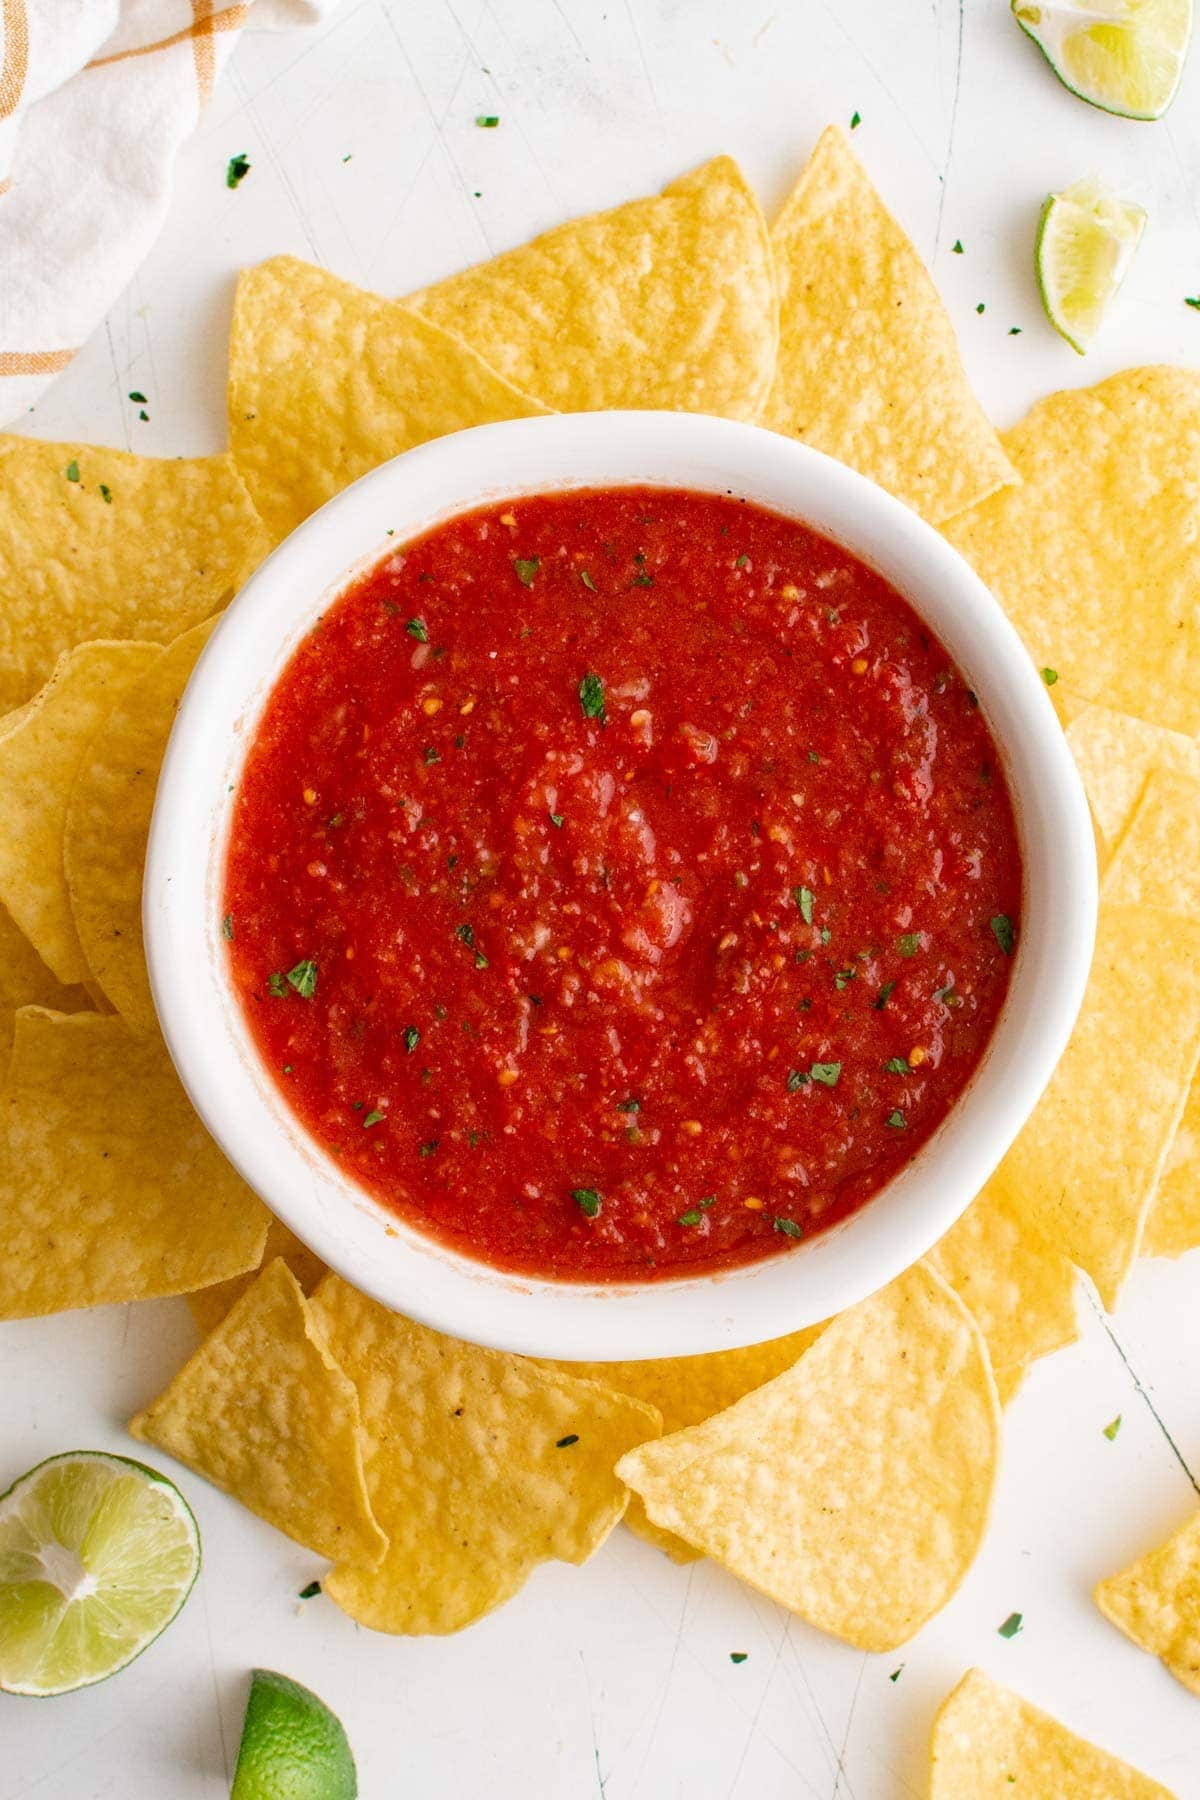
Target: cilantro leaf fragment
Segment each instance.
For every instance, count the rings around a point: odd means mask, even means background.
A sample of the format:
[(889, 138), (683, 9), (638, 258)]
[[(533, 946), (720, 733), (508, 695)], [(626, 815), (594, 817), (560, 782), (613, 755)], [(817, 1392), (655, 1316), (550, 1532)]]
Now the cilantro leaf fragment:
[(680, 1226), (693, 1227), (701, 1222), (702, 1214), (699, 1209), (694, 1208), (686, 1211), (678, 1217), (677, 1222)]
[(147, 404), (147, 396), (140, 391), (134, 390), (129, 392), (128, 399), (132, 402), (139, 405), (143, 405)]
[(513, 568), (520, 583), (527, 588), (531, 588), (540, 565), (540, 560), (537, 556), (530, 558), (513, 558)]
[(1013, 1612), (1008, 1617), (998, 1628), (998, 1634), (1007, 1639), (1013, 1638), (1022, 1629), (1023, 1615), (1019, 1612)]
[(575, 1433), (570, 1433), (556, 1441), (556, 1448), (565, 1448), (570, 1447), (579, 1442), (579, 1434)]
[(894, 980), (884, 984), (880, 989), (876, 999), (873, 1004), (875, 1010), (884, 1010), (896, 984)]
[(321, 1584), (318, 1580), (313, 1580), (300, 1590), (297, 1597), (302, 1600), (308, 1600), (321, 1594), (322, 1590)]
[(1103, 1434), (1111, 1443), (1116, 1437), (1121, 1427), (1123, 1415), (1119, 1414), (1103, 1428)]
[(80, 479), (80, 474), (77, 460), (73, 459), (66, 467), (64, 471), (65, 476), (68, 481), (74, 483), (79, 483)]
[(363, 1120), (363, 1130), (368, 1129), (377, 1124), (384, 1121), (385, 1117), (384, 1113), (378, 1110), (372, 1110), (366, 1114)]
[(910, 1066), (906, 1057), (893, 1057), (884, 1062), (883, 1067), (886, 1072), (901, 1075), (905, 1075), (910, 1072)]
[(230, 158), (227, 164), (226, 177), (226, 184), (228, 189), (235, 190), (249, 172), (252, 166), (246, 153), (238, 153)]
[(105, 483), (99, 483), (99, 492), (103, 501), (107, 504), (112, 504), (112, 493), (110, 488)]
[(498, 115), (477, 115), (474, 122), (477, 127), (484, 128), (497, 128), (500, 122)]
[(1001, 914), (991, 917), (990, 928), (1001, 951), (1007, 956), (1011, 956), (1015, 945), (1016, 935), (1012, 920), (1006, 915)]
[(852, 114), (850, 121), (850, 129), (853, 130), (857, 129), (861, 122), (861, 115), (856, 109)]
[(1184, 296), (1184, 304), (1190, 308), (1200, 311), (1200, 294), (1193, 296)]
[(960, 255), (964, 253), (962, 241), (957, 238), (952, 246), (952, 253), (958, 254)]
[(405, 1050), (408, 1055), (414, 1052), (420, 1041), (422, 1032), (415, 1026), (408, 1026), (404, 1033)]
[(429, 639), (426, 623), (423, 618), (414, 617), (407, 620), (405, 627), (406, 633), (420, 643), (428, 643)]
[(898, 1130), (906, 1129), (907, 1123), (905, 1116), (899, 1109), (895, 1109), (886, 1119), (886, 1125), (891, 1128)]
[(607, 723), (604, 683), (597, 674), (589, 672), (585, 674), (579, 684), (578, 695), (582, 713), (585, 718), (596, 719), (603, 729)]
[(802, 1071), (793, 1069), (788, 1072), (787, 1079), (787, 1089), (789, 1093), (795, 1092), (804, 1086), (809, 1085), (812, 1079), (810, 1075)]
[(897, 949), (900, 955), (905, 958), (911, 958), (921, 949), (921, 934), (917, 932), (910, 932), (901, 935), (897, 941)]
[(812, 890), (804, 886), (793, 888), (793, 896), (805, 923), (809, 925), (813, 923), (815, 895)]
[(831, 1088), (837, 1085), (842, 1069), (841, 1061), (826, 1063), (813, 1063), (810, 1070), (811, 1080)]
[(589, 591), (594, 593), (598, 591), (595, 583), (588, 570), (584, 569), (580, 572), (580, 577), (583, 584)]
[(557, 829), (561, 829), (564, 823), (565, 815), (550, 812), (548, 816), (552, 825)]
[(1058, 673), (1054, 669), (1047, 667), (1043, 667), (1040, 672), (1044, 683), (1048, 687), (1055, 685), (1059, 679)]
[(572, 1197), (585, 1217), (592, 1219), (598, 1216), (602, 1207), (602, 1196), (597, 1190), (586, 1188), (573, 1188), (571, 1192)]
[(303, 959), (286, 973), (286, 981), (301, 998), (310, 1000), (315, 992), (317, 981), (317, 963), (311, 959)]
[(426, 1158), (435, 1154), (439, 1148), (441, 1141), (435, 1138), (419, 1146), (418, 1153), (420, 1157)]
[(286, 997), (287, 989), (284, 975), (278, 971), (272, 973), (267, 980), (267, 990), (274, 997)]
[(742, 1652), (731, 1652), (730, 1657), (731, 1663), (738, 1665), (745, 1662), (748, 1658), (748, 1653)]
[(801, 1239), (804, 1235), (803, 1228), (795, 1221), (789, 1218), (776, 1216), (773, 1220), (773, 1229), (791, 1239)]
[(893, 1684), (897, 1682), (906, 1665), (902, 1664), (887, 1677)]

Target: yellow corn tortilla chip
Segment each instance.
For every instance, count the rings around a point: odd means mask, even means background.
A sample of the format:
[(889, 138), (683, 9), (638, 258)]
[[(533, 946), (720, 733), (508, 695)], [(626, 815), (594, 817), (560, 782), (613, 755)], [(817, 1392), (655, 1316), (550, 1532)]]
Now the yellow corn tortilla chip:
[(995, 1682), (980, 1669), (970, 1670), (942, 1705), (932, 1730), (930, 1800), (1012, 1800), (1014, 1794), (1032, 1800), (1175, 1800), (1168, 1790), (1103, 1750), (1074, 1735), (1057, 1720)]
[(364, 473), (415, 445), (469, 426), (542, 414), (546, 408), (514, 387), (463, 342), (399, 302), (386, 300), (296, 259), (282, 255), (240, 274), (231, 333), (228, 399), (230, 443), (239, 468), (274, 541), (284, 537), (311, 512)]
[(1183, 1112), (1167, 1155), (1146, 1223), (1140, 1254), (1157, 1257), (1177, 1257), (1200, 1246), (1200, 1075), (1199, 1071), (1193, 1078)]
[(739, 419), (755, 419), (769, 388), (776, 354), (777, 306), (768, 233), (756, 198), (735, 161), (721, 155), (669, 185), (661, 194), (569, 222), (514, 250), (410, 296), (407, 304), (467, 341), (506, 378), (556, 411), (650, 408), (704, 412)]
[(1149, 775), (1158, 768), (1200, 781), (1200, 744), (1192, 738), (1130, 715), (1099, 706), (1083, 705), (1068, 722), (1065, 734), (1085, 787), (1105, 865), (1125, 831)]
[(622, 1516), (626, 1495), (612, 1469), (627, 1448), (661, 1429), (657, 1412), (634, 1399), (521, 1359), (456, 1341), (389, 1312), (331, 1274), (308, 1303), (318, 1332), (358, 1389), (366, 1441), (364, 1464), (373, 1511), (390, 1542), (385, 1558), (374, 1572), (344, 1560), (324, 1581), (325, 1590), (351, 1617), (374, 1629), (396, 1633), (448, 1633), (459, 1629), (511, 1598), (537, 1564), (553, 1558), (580, 1564), (596, 1550)]
[(1159, 1657), (1170, 1673), (1194, 1694), (1200, 1697), (1200, 1513), (1196, 1513), (1168, 1540), (1118, 1574), (1103, 1581), (1095, 1589), (1095, 1601), (1106, 1617), (1143, 1649)]
[[(310, 1294), (328, 1271), (326, 1265), (279, 1220), (271, 1217), (262, 1259), (263, 1268), (280, 1258), (284, 1261), (305, 1295)], [(188, 1305), (198, 1329), (205, 1336), (215, 1330), (239, 1298), (256, 1280), (261, 1270), (255, 1270), (189, 1294)]]
[(1151, 907), (1200, 919), (1200, 781), (1163, 769), (1152, 772), (1104, 878), (1102, 891), (1106, 904)]
[(1101, 903), (1095, 956), (1079, 1021), (1047, 1090), (993, 1179), (995, 1191), (1020, 1219), (1030, 1224), (1091, 1276), (1106, 1308), (1114, 1308), (1140, 1247), (1144, 1223), (1200, 1056), (1200, 921), (1153, 908), (1114, 905)]
[(130, 1433), (181, 1461), (288, 1536), (329, 1559), (349, 1558), (365, 1567), (379, 1562), (387, 1542), (372, 1513), (363, 1475), (361, 1423), (356, 1389), (312, 1331), (302, 1290), (283, 1260), (274, 1260), (251, 1283), (161, 1396), (129, 1422)]
[(959, 1221), (931, 1251), (929, 1260), (970, 1310), (985, 1337), (1000, 1398), (1005, 1404), (1014, 1396), (1032, 1362), (1076, 1340), (1079, 1334), (1075, 1310), (1076, 1271), (1065, 1255), (1007, 1207), (990, 1186), (978, 1195)]
[(156, 645), (126, 641), (86, 643), (64, 654), (35, 701), (14, 713), (15, 728), (0, 719), (0, 899), (48, 967), (62, 984), (82, 984), (90, 972), (79, 943), (63, 870), (63, 838), (70, 790), (87, 746), (131, 683), (162, 653)]
[[(822, 1324), (762, 1344), (697, 1356), (604, 1363), (562, 1362), (544, 1365), (614, 1388), (656, 1408), (662, 1417), (664, 1432), (675, 1432), (719, 1413), (747, 1394), (792, 1366), (821, 1333)], [(680, 1563), (696, 1560), (703, 1553), (681, 1538), (652, 1524), (638, 1495), (631, 1495), (622, 1523)]]
[(62, 652), (89, 639), (122, 638), (165, 644), (219, 608), (270, 547), (231, 456), (155, 460), (104, 448), (0, 436), (0, 710), (21, 704), (45, 682)]
[(36, 1005), (64, 1012), (72, 1012), (91, 1008), (91, 1001), (85, 990), (79, 985), (64, 986), (56, 980), (4, 907), (0, 903), (0, 1009), (12, 1010), (25, 1005)]
[(935, 1271), (921, 1263), (879, 1293), (836, 1318), (794, 1366), (714, 1418), (631, 1451), (617, 1464), (617, 1474), (642, 1498), (652, 1522), (685, 1538), (746, 1582), (805, 1619), (864, 1650), (884, 1650), (903, 1643), (949, 1600), (971, 1564), (985, 1530), (1000, 1451), (1000, 1409), (983, 1338), (965, 1306)]
[(268, 1213), (226, 1161), (195, 1116), (160, 1040), (134, 1038), (116, 1016), (84, 1012), (68, 1016), (34, 1007), (16, 1013), (15, 1038), (7, 1085), (0, 1096), (0, 1216), (4, 1221), (4, 1254), (0, 1259), (0, 1318), (14, 1318), (185, 1292), (258, 1266), (266, 1233)]
[(141, 893), (149, 827), (162, 759), (183, 691), (216, 621), (211, 619), (193, 628), (162, 652), (127, 689), (83, 757), (68, 803), (62, 857), (75, 929), (90, 975), (133, 1031), (144, 1034), (158, 1030), (145, 960), (141, 921)]
[(969, 387), (950, 320), (936, 289), (910, 241), (883, 205), (837, 127), (826, 129), (771, 233), (780, 298), (780, 336), (776, 375), (759, 423), (810, 444), (871, 477), (936, 525), (1015, 479), (996, 433)]
[(1152, 366), (1119, 373), (1094, 388), (1055, 394), (1042, 401), (1002, 440), (1022, 480), (955, 521), (946, 533), (1002, 602), (1038, 666), (1052, 666), (1075, 694), (1190, 736), (1200, 727), (1200, 409), (1200, 372)]

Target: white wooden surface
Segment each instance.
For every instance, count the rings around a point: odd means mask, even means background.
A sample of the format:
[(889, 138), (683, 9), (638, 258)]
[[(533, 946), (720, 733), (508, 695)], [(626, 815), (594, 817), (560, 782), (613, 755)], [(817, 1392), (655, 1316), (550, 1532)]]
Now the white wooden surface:
[[(175, 455), (223, 444), (224, 340), (235, 268), (279, 250), (321, 260), (346, 277), (397, 295), (574, 213), (647, 191), (719, 149), (735, 152), (774, 208), (824, 122), (863, 115), (855, 145), (936, 272), (982, 399), (1005, 424), (1039, 394), (1141, 360), (1200, 363), (1200, 315), (1181, 303), (1200, 289), (1200, 54), (1167, 123), (1125, 124), (1080, 105), (1059, 88), (997, 0), (348, 0), (319, 34), (247, 37), (180, 167), (175, 207), (157, 249), (105, 324), (29, 420), (27, 429)], [(1161, 1537), (1196, 1505), (1200, 1454), (1200, 1257), (1140, 1268), (1115, 1323), (1082, 1297), (1083, 1342), (1039, 1368), (1009, 1414), (1005, 1464), (990, 1539), (957, 1599), (913, 1644), (891, 1657), (862, 1656), (790, 1619), (706, 1563), (680, 1570), (622, 1531), (584, 1571), (547, 1566), (502, 1613), (454, 1640), (391, 1640), (358, 1630), (325, 1600), (295, 1600), (318, 1563), (195, 1479), (183, 1478), (203, 1528), (206, 1570), (181, 1619), (132, 1671), (98, 1689), (56, 1702), (0, 1701), (0, 1800), (217, 1800), (227, 1792), (250, 1665), (275, 1666), (318, 1688), (348, 1724), (367, 1800), (895, 1800), (925, 1794), (925, 1744), (935, 1705), (975, 1662), (1161, 1779), (1183, 1800), (1200, 1800), (1200, 1704), (1106, 1624), (1088, 1599), (1094, 1581)], [(0, 1327), (0, 1484), (45, 1454), (73, 1445), (128, 1448), (121, 1421), (171, 1373), (195, 1340), (185, 1306), (173, 1302)], [(1094, 169), (1149, 208), (1151, 229), (1100, 347), (1083, 363), (1043, 325), (1029, 263), (1043, 193)], [(226, 158), (244, 150), (253, 171), (236, 193), (224, 187)], [(1010, 1642), (996, 1628), (1015, 1609), (1026, 1625)], [(129, 389), (148, 395), (149, 423), (139, 422)], [(495, 112), (499, 129), (477, 130), (475, 114)], [(1124, 1424), (1112, 1443), (1101, 1430), (1118, 1412)]]

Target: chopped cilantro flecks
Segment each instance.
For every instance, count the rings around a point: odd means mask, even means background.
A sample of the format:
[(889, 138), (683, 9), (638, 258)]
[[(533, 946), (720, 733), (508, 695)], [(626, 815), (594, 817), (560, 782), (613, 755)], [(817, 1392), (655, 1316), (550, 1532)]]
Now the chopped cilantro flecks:
[(583, 584), (589, 591), (594, 593), (598, 591), (595, 583), (588, 570), (584, 568), (580, 573), (580, 577)]
[(1008, 335), (1021, 335), (1022, 328), (1018, 327), (1010, 327), (1008, 331)]
[(861, 115), (857, 110), (852, 113), (850, 121), (850, 129), (855, 131), (861, 123)]
[(907, 1075), (910, 1071), (910, 1066), (906, 1057), (893, 1057), (884, 1062), (883, 1067), (886, 1072), (901, 1075)]
[(455, 935), (465, 944), (469, 947), (474, 947), (474, 931), (470, 923), (463, 923), (455, 928)]
[(693, 1227), (699, 1224), (702, 1219), (702, 1212), (698, 1209), (693, 1208), (686, 1211), (678, 1217), (677, 1222), (680, 1226)]
[(602, 1196), (597, 1190), (586, 1188), (576, 1188), (571, 1190), (571, 1194), (582, 1213), (588, 1218), (594, 1218), (599, 1215), (602, 1205)]
[(897, 949), (900, 955), (905, 958), (911, 958), (921, 949), (921, 936), (919, 932), (910, 932), (901, 935), (897, 941)]
[(835, 985), (838, 991), (844, 990), (856, 977), (857, 972), (853, 967), (835, 971)]
[(570, 1447), (579, 1442), (579, 1434), (571, 1433), (556, 1441), (556, 1448), (560, 1449)]
[(579, 684), (578, 695), (582, 713), (585, 718), (596, 719), (603, 729), (607, 722), (604, 685), (601, 677), (594, 673), (590, 672), (585, 674)]
[(1200, 294), (1193, 296), (1184, 296), (1184, 304), (1190, 308), (1200, 311)]
[(880, 989), (876, 999), (873, 1004), (875, 1010), (884, 1010), (896, 984), (894, 980), (884, 984)]
[(285, 978), (282, 972), (273, 972), (267, 979), (267, 990), (274, 997), (286, 997), (287, 990)]
[(962, 241), (957, 239), (952, 246), (952, 252), (960, 255), (964, 253)]
[(147, 404), (147, 396), (143, 393), (137, 390), (129, 391), (128, 398), (131, 402), (139, 405), (143, 405)]
[(80, 482), (80, 474), (77, 460), (73, 459), (66, 467), (64, 471), (65, 477), (69, 482), (76, 483)]
[(385, 1119), (385, 1114), (378, 1110), (373, 1110), (368, 1112), (363, 1120), (363, 1129), (368, 1129), (381, 1122)]
[(793, 888), (793, 897), (805, 923), (811, 925), (813, 921), (815, 896), (812, 890), (804, 886)]
[(302, 1600), (308, 1600), (321, 1594), (322, 1590), (321, 1583), (314, 1579), (299, 1591), (298, 1598)]
[(811, 1065), (810, 1074), (813, 1081), (831, 1088), (837, 1085), (842, 1069), (841, 1061), (826, 1063), (815, 1063)]
[(899, 1130), (906, 1129), (907, 1123), (905, 1116), (899, 1109), (895, 1109), (886, 1119), (886, 1125), (891, 1128)]
[(230, 912), (223, 917), (222, 924), (222, 936), (227, 941), (232, 941), (234, 937), (234, 927), (233, 916)]
[(498, 115), (477, 115), (474, 122), (477, 127), (484, 128), (497, 128), (500, 122)]
[(644, 571), (640, 571), (633, 579), (632, 585), (637, 585), (645, 587), (649, 587), (654, 585), (654, 576)]
[(406, 1054), (412, 1054), (420, 1042), (421, 1032), (417, 1026), (408, 1026), (403, 1034)]
[(149, 415), (144, 409), (140, 409), (138, 415), (139, 420), (143, 422), (149, 422)]
[(788, 1071), (787, 1080), (787, 1092), (792, 1093), (803, 1087), (809, 1085), (812, 1079), (810, 1075), (802, 1071), (793, 1069)]
[(557, 829), (561, 829), (564, 823), (564, 815), (550, 812), (548, 816), (552, 825)]
[(311, 959), (303, 959), (286, 973), (286, 981), (302, 999), (310, 999), (315, 992), (317, 981), (317, 963)]
[(1048, 667), (1044, 667), (1041, 671), (1042, 678), (1046, 686), (1052, 686), (1056, 684), (1059, 678), (1057, 671)]
[(1103, 1434), (1109, 1441), (1113, 1441), (1117, 1436), (1121, 1426), (1123, 1415), (1119, 1414), (1103, 1428)]
[(985, 303), (980, 302), (976, 306), (976, 313), (982, 315), (985, 311)]
[(428, 643), (428, 633), (426, 624), (423, 618), (414, 617), (407, 620), (405, 627), (406, 633), (421, 643)]
[(891, 1673), (888, 1678), (891, 1683), (896, 1684), (906, 1665), (902, 1664)]
[(439, 754), (435, 747), (431, 746), (426, 746), (423, 752), (423, 759), (426, 766), (431, 766), (438, 763), (441, 759)]
[(105, 483), (99, 483), (99, 492), (103, 501), (107, 504), (112, 504), (112, 493), (110, 488)]
[(998, 1628), (998, 1634), (1006, 1639), (1011, 1639), (1021, 1631), (1023, 1622), (1023, 1615), (1019, 1612), (1012, 1612)]
[(631, 1097), (625, 1100), (615, 1103), (615, 1110), (625, 1113), (639, 1113), (641, 1104), (639, 1100)]
[(990, 928), (999, 947), (1006, 956), (1011, 956), (1014, 950), (1016, 934), (1012, 921), (1007, 915), (1002, 914), (991, 917)]
[(419, 1146), (418, 1151), (419, 1157), (426, 1158), (435, 1154), (439, 1148), (440, 1140), (435, 1138), (426, 1142)]
[(513, 568), (520, 583), (527, 588), (531, 588), (540, 565), (540, 560), (537, 556), (530, 558), (513, 558)]
[(799, 1239), (804, 1236), (803, 1228), (795, 1221), (789, 1218), (776, 1216), (773, 1220), (773, 1229), (789, 1238)]
[(735, 567), (741, 569), (748, 566), (750, 560), (748, 555), (744, 553), (736, 558)]
[(731, 1663), (738, 1665), (745, 1662), (748, 1658), (748, 1653), (742, 1652), (731, 1652), (730, 1657)]
[(226, 184), (228, 189), (236, 189), (250, 171), (251, 164), (246, 153), (238, 153), (230, 158), (227, 164), (226, 177)]

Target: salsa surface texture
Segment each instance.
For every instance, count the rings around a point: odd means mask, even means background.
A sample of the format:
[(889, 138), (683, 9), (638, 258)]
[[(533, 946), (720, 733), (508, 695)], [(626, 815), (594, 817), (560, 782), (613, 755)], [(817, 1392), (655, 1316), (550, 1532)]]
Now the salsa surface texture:
[(302, 1124), (354, 1179), (408, 1222), (493, 1265), (535, 1276), (625, 1281), (727, 1267), (779, 1252), (863, 1205), (935, 1130), (979, 1063), (1005, 996), (1019, 921), (1021, 866), (1010, 795), (982, 712), (945, 651), (890, 584), (813, 530), (731, 497), (625, 487), (521, 499), (460, 516), (401, 546), (345, 592), (296, 651), (265, 706), (234, 802), (224, 906), (231, 974), (261, 1056)]

